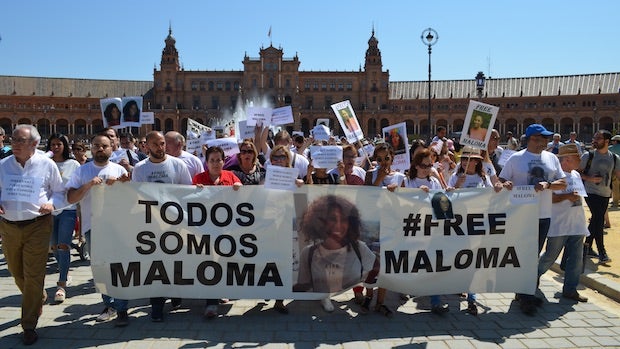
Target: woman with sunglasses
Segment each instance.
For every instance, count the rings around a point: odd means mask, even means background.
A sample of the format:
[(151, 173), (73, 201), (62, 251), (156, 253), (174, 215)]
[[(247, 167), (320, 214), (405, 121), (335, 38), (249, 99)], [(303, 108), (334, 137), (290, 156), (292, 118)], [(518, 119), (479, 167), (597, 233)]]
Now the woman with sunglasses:
[[(391, 145), (387, 143), (380, 143), (375, 148), (373, 154), (373, 160), (377, 162), (377, 166), (374, 170), (366, 172), (365, 185), (384, 187), (393, 192), (397, 187), (403, 186), (405, 175), (399, 172), (393, 171), (391, 168), (394, 158), (395, 152)], [(377, 290), (377, 299), (375, 307), (375, 311), (380, 313), (387, 317), (391, 317), (394, 313), (384, 303), (387, 289), (379, 287)], [(373, 270), (371, 270), (365, 282), (368, 284), (372, 284), (376, 282), (376, 278), (379, 270), (379, 260), (378, 255), (379, 251), (373, 250), (377, 256)], [(367, 287), (366, 292), (366, 296), (361, 306), (362, 312), (368, 312), (374, 293), (373, 288)]]
[(245, 139), (239, 146), (240, 152), (236, 155), (237, 159), (237, 163), (229, 167), (228, 170), (232, 171), (240, 180), (243, 185), (256, 185), (263, 184), (265, 179), (265, 169), (260, 164), (258, 157), (258, 153), (252, 139)]
[(410, 166), (407, 179), (405, 183), (405, 187), (412, 188), (419, 188), (426, 192), (430, 190), (439, 190), (443, 188), (440, 182), (436, 177), (432, 175), (433, 165), (432, 156), (434, 152), (427, 148), (416, 153)]
[(73, 155), (80, 165), (86, 164), (85, 163), (89, 160), (86, 153), (86, 147), (84, 143), (80, 141), (76, 141), (72, 146), (72, 151)]
[[(54, 256), (58, 265), (59, 275), (59, 279), (57, 283), (57, 290), (54, 298), (55, 302), (60, 303), (66, 299), (66, 288), (71, 280), (68, 275), (70, 264), (70, 252), (77, 215), (76, 210), (76, 204), (65, 207), (64, 209), (53, 212), (53, 228), (50, 245)], [(80, 166), (80, 163), (71, 157), (70, 147), (68, 143), (67, 137), (61, 134), (53, 134), (49, 139), (47, 145), (47, 151), (52, 153), (52, 159), (56, 164), (59, 170), (64, 184), (66, 185), (74, 171)]]

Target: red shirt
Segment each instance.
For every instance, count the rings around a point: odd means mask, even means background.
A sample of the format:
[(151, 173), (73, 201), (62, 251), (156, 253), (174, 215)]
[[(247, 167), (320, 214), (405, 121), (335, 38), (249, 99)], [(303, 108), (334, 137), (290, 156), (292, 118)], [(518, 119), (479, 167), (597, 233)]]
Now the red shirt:
[(216, 185), (227, 186), (231, 186), (235, 183), (241, 183), (240, 179), (231, 171), (226, 170), (222, 170), (219, 178), (219, 182), (220, 183), (216, 184), (211, 180), (208, 170), (198, 174), (193, 178), (192, 183), (195, 184), (201, 184), (211, 186)]

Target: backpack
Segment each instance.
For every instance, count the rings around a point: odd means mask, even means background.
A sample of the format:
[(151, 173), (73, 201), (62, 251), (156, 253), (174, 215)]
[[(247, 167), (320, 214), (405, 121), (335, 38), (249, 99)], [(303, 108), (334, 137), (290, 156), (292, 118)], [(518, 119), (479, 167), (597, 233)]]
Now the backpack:
[[(587, 174), (591, 166), (592, 160), (594, 155), (594, 151), (588, 151), (588, 160), (586, 165), (582, 173)], [(613, 163), (612, 176), (615, 172), (616, 168), (616, 162), (618, 159), (618, 155), (612, 152), (610, 152), (613, 156), (614, 160)], [(611, 179), (610, 181), (610, 189), (613, 189), (612, 185), (613, 181)]]

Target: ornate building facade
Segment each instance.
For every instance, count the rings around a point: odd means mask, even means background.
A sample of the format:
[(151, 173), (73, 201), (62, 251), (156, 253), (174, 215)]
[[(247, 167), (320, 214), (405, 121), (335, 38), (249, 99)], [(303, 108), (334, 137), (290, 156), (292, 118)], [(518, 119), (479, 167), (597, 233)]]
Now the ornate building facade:
[[(155, 112), (155, 125), (143, 125), (138, 132), (144, 133), (152, 129), (165, 131), (178, 130), (185, 133), (187, 117), (214, 127), (239, 116), (238, 111), (249, 105), (293, 106), (295, 123), (286, 127), (290, 130), (301, 130), (307, 134), (319, 118), (328, 118), (336, 135), (342, 132), (330, 108), (331, 104), (344, 100), (350, 100), (366, 136), (372, 138), (388, 125), (405, 122), (410, 136), (415, 137), (434, 133), (437, 126), (446, 126), (450, 132), (461, 131), (469, 100), (478, 97), (475, 80), (431, 81), (431, 124), (428, 123), (428, 83), (424, 81), (389, 81), (389, 70), (384, 70), (378, 41), (373, 30), (368, 41), (364, 66), (354, 71), (300, 71), (299, 56), (285, 57), (282, 48), (269, 47), (260, 49), (258, 57), (243, 56), (243, 71), (199, 71), (185, 70), (180, 63), (175, 39), (170, 28), (162, 54), (159, 70), (154, 68), (154, 81), (129, 81), (0, 76), (0, 125), (9, 133), (16, 124), (25, 123), (37, 125), (43, 137), (56, 132), (67, 134), (74, 139), (87, 139), (103, 128), (99, 100), (107, 97), (144, 96), (143, 111)], [(530, 123), (538, 123), (565, 136), (571, 131), (576, 131), (581, 139), (589, 142), (593, 131), (603, 128), (616, 132), (620, 129), (620, 73), (611, 73), (564, 76), (487, 79), (481, 98), (483, 102), (501, 107), (495, 127), (502, 133), (509, 131), (520, 135)]]

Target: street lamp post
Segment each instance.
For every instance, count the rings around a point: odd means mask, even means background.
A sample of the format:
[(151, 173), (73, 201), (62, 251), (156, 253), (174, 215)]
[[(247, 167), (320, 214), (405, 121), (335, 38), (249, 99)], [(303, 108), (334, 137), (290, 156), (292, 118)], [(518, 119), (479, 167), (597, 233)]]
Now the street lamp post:
[(436, 31), (429, 27), (423, 31), (420, 37), (423, 43), (428, 46), (428, 54), (429, 58), (428, 65), (428, 129), (428, 136), (429, 142), (432, 138), (431, 115), (431, 60), (432, 46), (437, 42), (439, 37)]
[(475, 78), (476, 80), (476, 88), (477, 92), (478, 100), (481, 100), (483, 95), (483, 92), (485, 84), (485, 76), (483, 72), (479, 71), (476, 76)]

